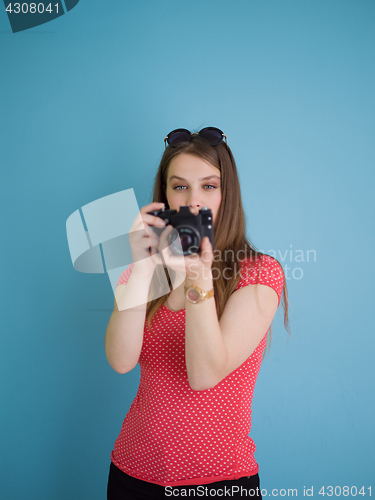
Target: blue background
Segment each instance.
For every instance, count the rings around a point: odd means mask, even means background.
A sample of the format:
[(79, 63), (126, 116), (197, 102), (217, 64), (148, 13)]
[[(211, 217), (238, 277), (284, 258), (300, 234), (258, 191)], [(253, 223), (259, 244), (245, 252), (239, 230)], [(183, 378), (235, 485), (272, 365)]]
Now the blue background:
[[(114, 1), (82, 0), (73, 10), (53, 22), (13, 35), (4, 9), (0, 15), (1, 94), (0, 98), (1, 216), (1, 431), (0, 498), (45, 500), (105, 499), (111, 449), (137, 389), (139, 368), (123, 376), (114, 372), (105, 359), (104, 336), (113, 305), (113, 294), (107, 274), (80, 274), (73, 269), (67, 244), (65, 223), (70, 214), (88, 202), (133, 187), (140, 206), (149, 202), (153, 177), (163, 152), (165, 135), (174, 128), (185, 127), (195, 131), (212, 124), (225, 132), (238, 164), (250, 238), (259, 249), (279, 251), (289, 269), (289, 291), (292, 338), (283, 329), (281, 307), (274, 322), (272, 347), (263, 364), (254, 394), (252, 436), (256, 444), (262, 489), (298, 488), (298, 496), (313, 485), (316, 499), (321, 486), (343, 486), (374, 487), (374, 335), (373, 331), (374, 271), (372, 252), (374, 248), (375, 70), (375, 3), (369, 0), (266, 0)], [(296, 262), (290, 251), (303, 250), (306, 262)], [(307, 262), (307, 250), (315, 250), (316, 257)]]

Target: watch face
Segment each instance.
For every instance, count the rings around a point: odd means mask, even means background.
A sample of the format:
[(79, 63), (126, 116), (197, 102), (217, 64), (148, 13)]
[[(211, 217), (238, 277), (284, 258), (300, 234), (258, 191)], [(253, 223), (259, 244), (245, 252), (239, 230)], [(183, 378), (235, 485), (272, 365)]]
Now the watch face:
[(192, 303), (196, 303), (199, 302), (200, 298), (200, 294), (197, 290), (193, 288), (189, 288), (187, 291), (187, 297)]

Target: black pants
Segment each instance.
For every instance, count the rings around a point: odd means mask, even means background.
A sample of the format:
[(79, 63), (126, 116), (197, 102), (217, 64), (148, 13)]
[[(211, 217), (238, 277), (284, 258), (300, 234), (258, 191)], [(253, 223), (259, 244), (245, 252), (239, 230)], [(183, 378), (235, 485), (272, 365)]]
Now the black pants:
[(140, 480), (126, 474), (111, 463), (108, 482), (107, 496), (107, 500), (164, 500), (169, 498), (174, 499), (179, 497), (188, 498), (211, 498), (215, 497), (228, 498), (254, 498), (261, 500), (259, 478), (258, 474), (234, 480), (225, 480), (198, 486), (199, 485), (169, 486), (166, 487)]

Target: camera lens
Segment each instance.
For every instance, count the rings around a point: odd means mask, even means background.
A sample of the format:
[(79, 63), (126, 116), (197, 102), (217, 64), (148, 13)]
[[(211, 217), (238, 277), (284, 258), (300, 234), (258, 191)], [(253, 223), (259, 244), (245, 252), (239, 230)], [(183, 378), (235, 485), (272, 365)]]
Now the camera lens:
[(201, 239), (200, 234), (195, 226), (189, 226), (186, 225), (182, 226), (175, 227), (178, 232), (182, 249), (183, 255), (190, 255), (199, 251)]
[(187, 248), (191, 246), (193, 242), (191, 235), (187, 234), (182, 234), (180, 238), (181, 244), (183, 248)]

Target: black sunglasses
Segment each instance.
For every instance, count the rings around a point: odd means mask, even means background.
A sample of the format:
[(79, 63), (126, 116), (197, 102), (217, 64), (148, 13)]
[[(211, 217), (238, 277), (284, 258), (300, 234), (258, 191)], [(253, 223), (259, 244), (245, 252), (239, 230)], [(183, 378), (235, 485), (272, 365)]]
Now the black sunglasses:
[(165, 147), (167, 147), (167, 142), (172, 147), (176, 147), (180, 144), (184, 142), (190, 142), (192, 135), (198, 135), (207, 141), (211, 146), (215, 146), (219, 144), (224, 138), (227, 144), (227, 139), (225, 134), (219, 129), (214, 127), (207, 127), (196, 133), (192, 133), (186, 129), (178, 129), (174, 130), (167, 135), (164, 140), (165, 144)]

